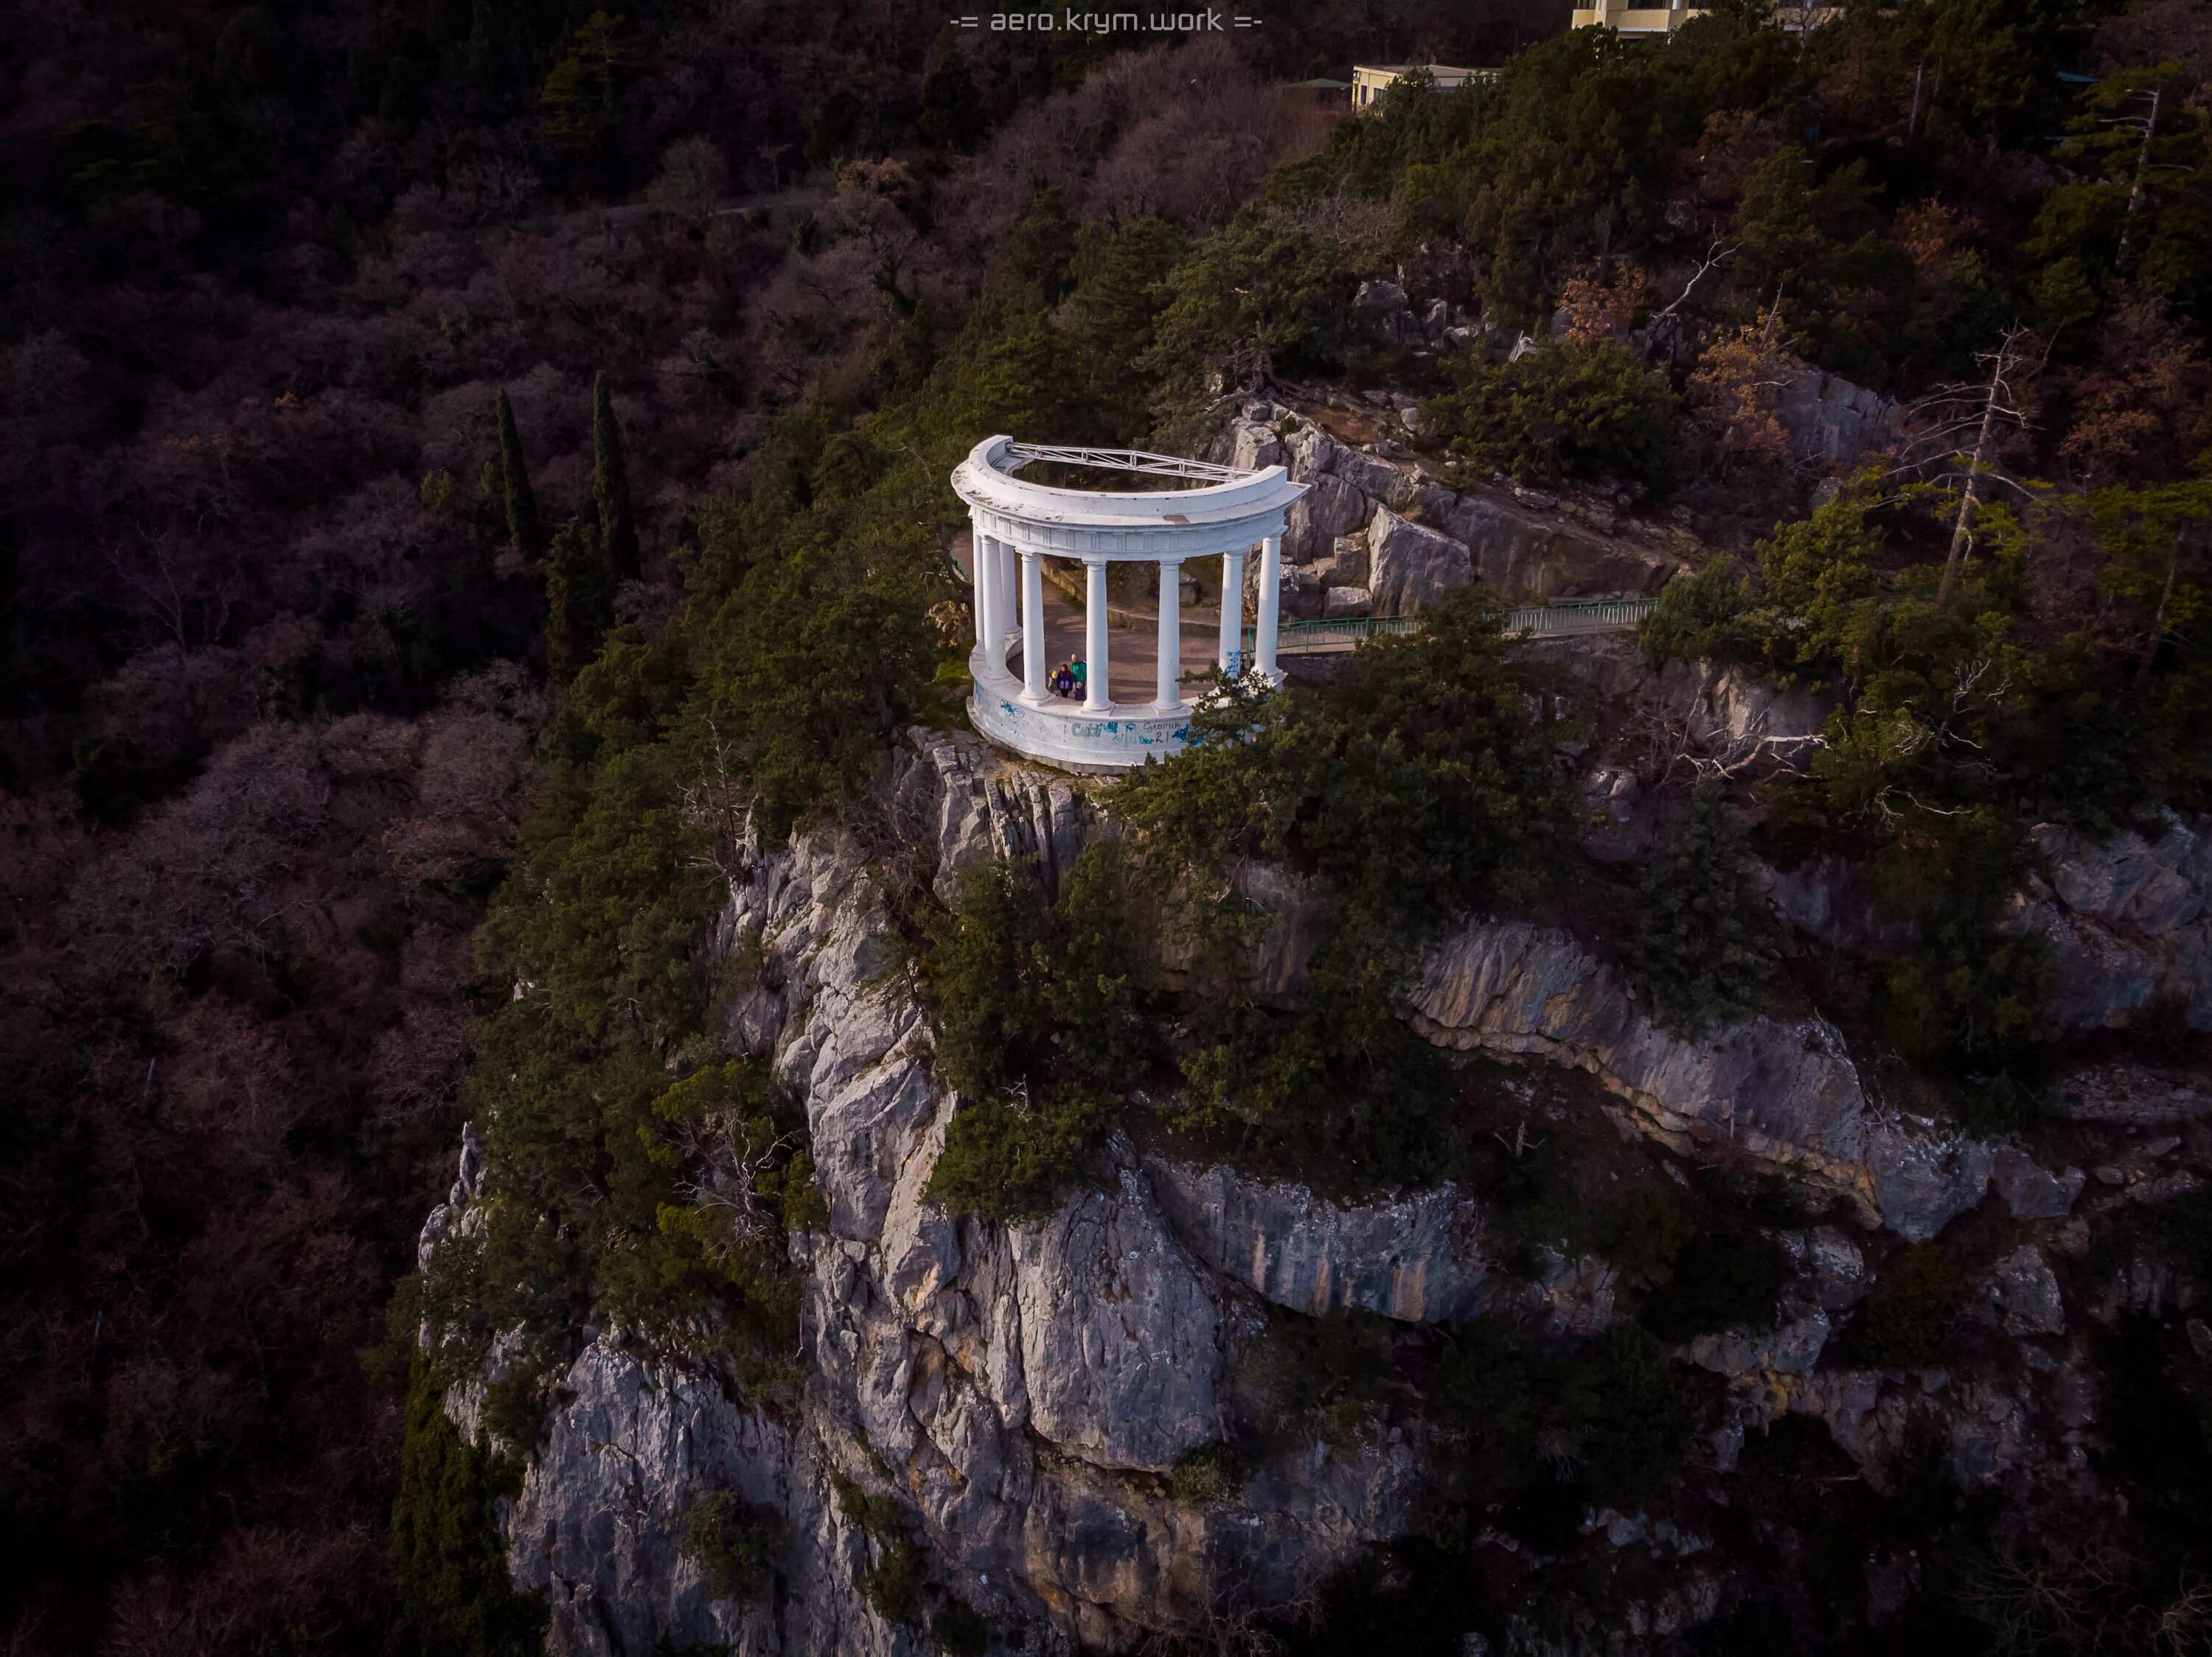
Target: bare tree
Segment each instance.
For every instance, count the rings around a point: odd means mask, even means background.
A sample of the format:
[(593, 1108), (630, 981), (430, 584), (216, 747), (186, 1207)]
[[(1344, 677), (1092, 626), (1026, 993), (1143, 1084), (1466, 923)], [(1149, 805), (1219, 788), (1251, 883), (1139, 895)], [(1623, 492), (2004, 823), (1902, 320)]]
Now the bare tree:
[[(1964, 478), (1938, 600), (1939, 606), (1950, 602), (1973, 541), (1974, 519), (1984, 478), (1994, 478), (2025, 492), (2026, 486), (1995, 470), (2003, 436), (2027, 429), (2030, 420), (2016, 381), (2026, 363), (2033, 336), (2024, 326), (2014, 323), (1994, 350), (1977, 355), (1990, 368), (1987, 381), (1943, 386), (1915, 405), (1907, 417), (1913, 433), (1901, 471), (1932, 473), (1936, 480), (1956, 475), (1955, 464), (1965, 463)], [(1959, 446), (1969, 429), (1974, 433), (1971, 450)]]

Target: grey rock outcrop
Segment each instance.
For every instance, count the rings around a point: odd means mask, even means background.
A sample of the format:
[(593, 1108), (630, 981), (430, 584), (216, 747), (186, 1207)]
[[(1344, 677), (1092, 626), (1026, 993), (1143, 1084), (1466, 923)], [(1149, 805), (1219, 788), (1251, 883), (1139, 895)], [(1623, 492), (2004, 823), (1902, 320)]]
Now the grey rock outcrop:
[(1474, 578), (1474, 561), (1468, 547), (1459, 541), (1381, 507), (1370, 525), (1368, 543), (1371, 562), (1370, 598), (1377, 614), (1409, 616), (1433, 605), (1450, 591), (1468, 585)]
[(2013, 1337), (2063, 1334), (2067, 1324), (2059, 1282), (2039, 1250), (2031, 1246), (2020, 1248), (1996, 1263), (1990, 1286), (1990, 1297), (2005, 1333)]
[(2173, 1006), (2194, 1030), (2212, 1030), (2212, 838), (2202, 825), (2171, 819), (2154, 842), (2129, 830), (2100, 844), (2057, 825), (2039, 825), (2032, 835), (2050, 873), (2047, 885), (2037, 880), (2022, 897), (2013, 925), (2041, 936), (2051, 952), (2056, 974), (2054, 1012), (2070, 1030), (2124, 1026), (2155, 1002)]
[(2049, 1091), (2057, 1112), (2076, 1121), (2112, 1124), (2145, 1126), (2196, 1120), (2212, 1115), (2212, 1088), (2200, 1076), (2121, 1062), (2088, 1065), (2063, 1078)]
[[(635, 1356), (612, 1334), (589, 1340), (562, 1380), (558, 1406), (506, 1522), (511, 1573), (549, 1594), (555, 1654), (617, 1654), (717, 1645), (748, 1654), (899, 1654), (919, 1649), (916, 1636), (878, 1617), (858, 1585), (882, 1548), (842, 1512), (832, 1485), (842, 1479), (896, 1499), (942, 1587), (1002, 1623), (1091, 1648), (1127, 1648), (1146, 1630), (1197, 1623), (1230, 1595), (1291, 1599), (1347, 1551), (1405, 1528), (1421, 1468), (1402, 1442), (1319, 1447), (1255, 1469), (1242, 1495), (1201, 1508), (1172, 1501), (1154, 1476), (1223, 1432), (1224, 1376), (1261, 1321), (1246, 1287), (1194, 1254), (1154, 1191), (1157, 1178), (1117, 1141), (1109, 1186), (1071, 1194), (1048, 1218), (1012, 1226), (952, 1219), (926, 1198), (954, 1101), (934, 1079), (930, 1029), (889, 939), (890, 917), (872, 869), (894, 865), (940, 890), (980, 857), (1015, 855), (1061, 871), (1102, 825), (1079, 793), (1045, 773), (999, 764), (979, 742), (914, 733), (886, 783), (884, 816), (861, 833), (817, 832), (777, 850), (751, 845), (716, 939), (750, 969), (723, 1033), (728, 1049), (763, 1056), (804, 1094), (828, 1228), (793, 1240), (810, 1374), (799, 1408), (773, 1416), (732, 1398), (711, 1376)], [(776, 1513), (789, 1538), (785, 1593), (749, 1609), (720, 1601), (679, 1544), (685, 1514), (714, 1489)], [(471, 1223), (472, 1188), (441, 1213), (442, 1234)]]
[(1837, 376), (1804, 367), (1788, 376), (1778, 395), (1774, 415), (1788, 436), (1793, 457), (1801, 462), (1845, 467), (1895, 432), (1899, 417), (1898, 406), (1876, 393)]
[(1430, 957), (1409, 1001), (1412, 1022), (1429, 1039), (1454, 1048), (1542, 1057), (1587, 1070), (1628, 1105), (1638, 1124), (1666, 1143), (1723, 1142), (1803, 1174), (1856, 1201), (1869, 1216), (1916, 1240), (1932, 1236), (1987, 1191), (2000, 1147), (1927, 1129), (1917, 1131), (1869, 1104), (1840, 1033), (1821, 1019), (1747, 1019), (1703, 1041), (1681, 1039), (1656, 1026), (1612, 973), (1564, 931), (1516, 923), (1477, 922), (1468, 925)]
[(1212, 1269), (1241, 1282), (1274, 1303), (1312, 1315), (1353, 1307), (1411, 1322), (1449, 1323), (1479, 1312), (1486, 1301), (1479, 1211), (1450, 1185), (1389, 1200), (1346, 1206), (1329, 1202), (1300, 1184), (1248, 1179), (1223, 1166), (1199, 1167), (1160, 1158), (1146, 1162), (1159, 1201), (1176, 1234)]
[(715, 1601), (702, 1569), (680, 1551), (682, 1521), (697, 1499), (716, 1490), (782, 1513), (789, 1505), (790, 1442), (783, 1430), (761, 1413), (736, 1407), (708, 1377), (653, 1367), (595, 1340), (568, 1368), (544, 1439), (507, 1519), (517, 1586), (546, 1592), (553, 1648), (607, 1657), (653, 1648), (655, 1642), (773, 1649), (770, 1607)]
[(1733, 1331), (1697, 1337), (1687, 1345), (1689, 1360), (1711, 1371), (1734, 1378), (1762, 1374), (1800, 1376), (1812, 1374), (1831, 1332), (1831, 1321), (1826, 1311), (1816, 1307), (1802, 1316), (1764, 1331)]
[[(1030, 857), (1054, 880), (1111, 824), (1080, 787), (1001, 760), (973, 740), (912, 733), (887, 776), (878, 813), (848, 832), (816, 831), (781, 848), (749, 846), (715, 941), (747, 973), (720, 1034), (726, 1049), (763, 1056), (803, 1093), (829, 1224), (791, 1244), (803, 1291), (804, 1392), (772, 1410), (746, 1402), (706, 1371), (647, 1356), (617, 1331), (586, 1331), (504, 1529), (515, 1580), (547, 1592), (556, 1657), (717, 1646), (754, 1657), (920, 1652), (923, 1636), (884, 1621), (860, 1587), (883, 1549), (842, 1507), (846, 1482), (895, 1500), (927, 1558), (932, 1593), (960, 1597), (1033, 1650), (1128, 1649), (1152, 1634), (1200, 1627), (1225, 1604), (1288, 1602), (1358, 1549), (1412, 1524), (1426, 1453), (1392, 1429), (1266, 1455), (1237, 1493), (1202, 1505), (1173, 1499), (1161, 1474), (1226, 1430), (1242, 1354), (1278, 1306), (1310, 1313), (1351, 1307), (1431, 1325), (1503, 1307), (1559, 1338), (1587, 1338), (1633, 1312), (1635, 1297), (1601, 1257), (1537, 1248), (1534, 1281), (1500, 1284), (1484, 1263), (1480, 1207), (1451, 1185), (1357, 1204), (1112, 1143), (1103, 1185), (1072, 1193), (1047, 1217), (1011, 1225), (945, 1215), (927, 1196), (953, 1110), (877, 871), (945, 892), (981, 858)], [(2063, 1215), (2083, 1176), (2041, 1168), (2019, 1148), (1920, 1131), (1869, 1101), (1840, 1034), (1819, 1020), (1752, 1020), (1699, 1043), (1668, 1034), (1569, 934), (1527, 925), (1474, 923), (1431, 957), (1407, 1012), (1430, 1040), (1582, 1069), (1623, 1103), (1613, 1115), (1678, 1148), (1723, 1141), (1839, 1192), (1909, 1238), (1928, 1237), (1992, 1190), (2022, 1218)], [(1902, 1388), (1819, 1364), (1869, 1282), (1865, 1257), (1844, 1233), (1826, 1225), (1777, 1237), (1793, 1269), (1773, 1329), (1705, 1337), (1687, 1355), (1727, 1377), (1736, 1438), (1785, 1410), (1819, 1416), (1875, 1479), (1909, 1427)], [(782, 1589), (748, 1606), (720, 1600), (679, 1542), (694, 1504), (715, 1491), (779, 1516)], [(2034, 1420), (1962, 1386), (1949, 1428), (1956, 1463), (1992, 1478), (2033, 1459)], [(1258, 963), (1273, 996), (1295, 993), (1310, 945), (1307, 892), (1280, 871), (1251, 867), (1242, 889), (1277, 913)], [(2001, 1262), (1990, 1314), (2015, 1334), (2063, 1323), (2049, 1264), (2031, 1247)], [(424, 1229), (424, 1258), (481, 1222), (478, 1151), (471, 1135), (456, 1186)], [(455, 1386), (448, 1410), (474, 1436), (483, 1388)]]
[[(1285, 410), (1255, 403), (1224, 429), (1211, 453), (1239, 465), (1282, 464), (1310, 490), (1287, 513), (1283, 550), (1287, 566), (1318, 575), (1318, 588), (1372, 585), (1377, 614), (1403, 614), (1474, 580), (1510, 603), (1537, 603), (1564, 597), (1655, 593), (1684, 566), (1662, 547), (1663, 533), (1626, 533), (1608, 513), (1587, 521), (1571, 520), (1557, 499), (1477, 486), (1463, 492), (1447, 487), (1417, 463), (1342, 442), (1310, 420), (1298, 419), (1286, 436), (1277, 430)], [(1384, 582), (1379, 564), (1371, 582), (1312, 568), (1332, 556), (1337, 539), (1379, 527), (1389, 531), (1394, 521), (1455, 544), (1455, 553), (1424, 540), (1404, 544), (1398, 582)], [(1395, 417), (1410, 431), (1419, 426), (1418, 417), (1401, 405)]]
[(1204, 1276), (1194, 1269), (1166, 1226), (1142, 1173), (1124, 1168), (1116, 1191), (1074, 1197), (1049, 1221), (1010, 1231), (1030, 1422), (1047, 1440), (1097, 1466), (1167, 1471), (1176, 1457), (1218, 1435), (1214, 1393), (1223, 1360), (1224, 1313)]

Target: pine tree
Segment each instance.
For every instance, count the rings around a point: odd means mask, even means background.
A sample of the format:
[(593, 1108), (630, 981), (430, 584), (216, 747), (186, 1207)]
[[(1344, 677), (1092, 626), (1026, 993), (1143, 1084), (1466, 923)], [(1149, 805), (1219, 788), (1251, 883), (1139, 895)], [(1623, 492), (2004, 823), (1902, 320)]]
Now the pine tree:
[(641, 557), (618, 428), (603, 370), (594, 377), (593, 399), (594, 490), (601, 540), (617, 579), (635, 579), (641, 572)]
[(971, 147), (984, 130), (983, 106), (966, 58), (958, 51), (957, 36), (950, 25), (941, 29), (931, 50), (922, 86), (918, 127), (926, 142), (942, 149), (963, 151)]
[(592, 660), (615, 619), (614, 598), (618, 578), (598, 525), (588, 518), (572, 518), (553, 538), (547, 558), (546, 587), (548, 606), (546, 640), (548, 673), (556, 684), (567, 685)]
[(1637, 880), (1638, 925), (1626, 949), (1630, 961), (1652, 997), (1661, 1023), (1684, 1034), (1699, 1034), (1714, 1024), (1745, 1017), (1761, 1009), (1781, 937), (1779, 925), (1763, 897), (1751, 887), (1747, 878), (1750, 856), (1745, 836), (1728, 808), (1721, 785), (1709, 782), (1698, 786), (1663, 844), (1642, 868)]
[(543, 538), (534, 495), (529, 480), (519, 434), (507, 393), (502, 387), (495, 394), (500, 471), (506, 518), (512, 547), (522, 557), (534, 560), (543, 549)]

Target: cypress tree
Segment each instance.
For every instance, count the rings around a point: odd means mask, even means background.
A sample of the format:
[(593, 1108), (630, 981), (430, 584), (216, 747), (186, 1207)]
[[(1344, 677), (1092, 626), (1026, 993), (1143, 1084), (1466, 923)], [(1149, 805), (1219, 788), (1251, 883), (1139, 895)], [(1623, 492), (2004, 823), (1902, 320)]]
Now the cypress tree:
[(640, 574), (641, 557), (617, 424), (603, 369), (594, 377), (593, 399), (594, 490), (598, 509), (600, 539), (617, 579), (635, 579)]
[(614, 597), (618, 579), (598, 525), (586, 517), (572, 518), (553, 538), (547, 557), (546, 589), (548, 606), (546, 639), (548, 673), (556, 684), (567, 685), (591, 661), (615, 620)]
[(543, 548), (543, 539), (534, 496), (527, 474), (518, 430), (507, 394), (502, 387), (495, 394), (500, 467), (505, 512), (511, 545), (525, 558), (535, 560)]
[(1750, 883), (1751, 855), (1745, 834), (1730, 813), (1721, 785), (1709, 781), (1698, 786), (1663, 843), (1644, 865), (1637, 879), (1638, 927), (1626, 945), (1629, 961), (1650, 992), (1660, 1022), (1680, 1033), (1693, 1034), (1762, 1010), (1775, 958), (1784, 939), (1768, 902)]

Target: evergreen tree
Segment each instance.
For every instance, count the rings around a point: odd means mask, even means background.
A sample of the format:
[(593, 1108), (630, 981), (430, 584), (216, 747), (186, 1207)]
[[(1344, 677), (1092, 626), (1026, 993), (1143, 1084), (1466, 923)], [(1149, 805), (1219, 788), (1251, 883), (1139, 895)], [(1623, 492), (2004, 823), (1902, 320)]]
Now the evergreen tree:
[(1721, 785), (1711, 782), (1699, 785), (1662, 846), (1640, 869), (1637, 881), (1638, 928), (1627, 947), (1629, 960), (1651, 996), (1661, 1022), (1682, 1033), (1693, 1034), (1760, 1010), (1780, 938), (1780, 928), (1763, 898), (1747, 883), (1749, 854), (1744, 834), (1728, 809)]
[(617, 579), (635, 579), (641, 572), (641, 559), (618, 427), (603, 370), (595, 375), (593, 393), (594, 490), (601, 541)]
[(984, 108), (966, 58), (958, 51), (955, 33), (949, 25), (941, 30), (932, 47), (922, 85), (918, 126), (924, 140), (939, 149), (966, 150), (983, 134)]
[(495, 396), (500, 469), (505, 514), (512, 547), (526, 558), (535, 559), (543, 549), (542, 531), (519, 435), (507, 393), (501, 387)]
[(554, 537), (548, 555), (546, 575), (547, 611), (546, 637), (548, 673), (556, 684), (568, 685), (592, 658), (615, 619), (614, 598), (618, 578), (598, 524), (581, 517), (570, 520)]

